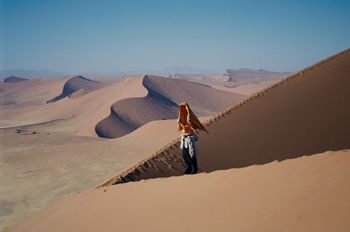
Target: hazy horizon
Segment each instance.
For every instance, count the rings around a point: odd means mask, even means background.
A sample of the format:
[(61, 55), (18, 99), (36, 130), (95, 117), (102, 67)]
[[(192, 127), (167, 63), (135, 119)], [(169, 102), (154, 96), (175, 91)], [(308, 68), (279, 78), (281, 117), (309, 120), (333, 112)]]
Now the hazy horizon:
[(247, 2), (231, 1), (177, 1), (173, 2), (156, 0), (146, 1), (115, 1), (107, 0), (99, 2), (78, 0), (66, 1), (11, 1), (5, 0), (0, 2), (1, 6), (2, 44), (1, 71), (18, 69), (31, 70), (40, 70), (45, 69), (70, 74), (122, 72), (134, 70), (161, 70), (171, 67), (189, 66), (196, 68), (221, 72), (227, 69), (262, 69), (274, 71), (297, 71), (334, 54), (349, 48), (350, 30), (348, 26), (350, 22), (350, 3), (346, 1), (318, 1), (317, 3), (302, 1), (294, 1), (290, 3), (275, 1), (251, 1)]

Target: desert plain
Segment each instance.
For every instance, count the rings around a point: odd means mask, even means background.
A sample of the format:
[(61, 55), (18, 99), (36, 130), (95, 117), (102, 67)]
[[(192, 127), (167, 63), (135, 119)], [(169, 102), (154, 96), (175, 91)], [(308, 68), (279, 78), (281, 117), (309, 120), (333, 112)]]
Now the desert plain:
[[(1, 109), (1, 224), (4, 231), (212, 231), (350, 231), (350, 98), (350, 48), (294, 73), (275, 73), (264, 70), (227, 70), (220, 74), (169, 74), (162, 76), (148, 75), (120, 78), (117, 82), (74, 76), (28, 80), (12, 77), (0, 83)], [(199, 174), (183, 176), (184, 164), (179, 146), (179, 133), (177, 129), (178, 105), (186, 101), (210, 133), (196, 132), (200, 139), (197, 144), (200, 153), (198, 157)]]

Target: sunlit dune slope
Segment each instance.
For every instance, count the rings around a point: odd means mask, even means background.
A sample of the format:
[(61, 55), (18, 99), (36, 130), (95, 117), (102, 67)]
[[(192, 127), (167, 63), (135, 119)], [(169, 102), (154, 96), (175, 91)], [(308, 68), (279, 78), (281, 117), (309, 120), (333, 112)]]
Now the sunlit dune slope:
[(87, 190), (116, 173), (121, 171), (139, 161), (178, 137), (178, 132), (174, 127), (176, 120), (162, 120), (151, 122), (141, 127), (128, 135), (115, 139), (104, 139), (58, 133), (45, 132), (39, 130), (23, 129), (19, 130), (13, 129), (0, 129), (0, 146), (2, 162), (1, 169), (5, 175), (1, 179), (2, 186), (6, 186), (2, 191), (2, 199), (3, 213), (0, 217), (0, 226), (7, 227), (27, 217), (45, 207), (60, 198)]
[[(225, 169), (249, 166), (255, 164), (262, 164), (277, 160), (283, 160), (323, 152), (329, 150), (337, 150), (346, 149), (350, 147), (350, 66), (350, 48), (294, 74), (284, 79), (223, 111), (205, 123), (210, 134), (199, 133), (200, 139), (197, 144), (199, 151), (198, 163), (201, 171), (208, 172)], [(143, 179), (165, 176), (181, 175), (184, 169), (178, 139), (128, 169), (101, 184), (108, 185)]]
[(11, 227), (4, 230), (5, 232), (16, 231), (50, 232), (61, 231), (200, 231), (268, 231), (272, 232), (289, 231), (349, 231), (350, 227), (349, 215), (350, 193), (348, 186), (350, 179), (350, 150), (344, 150), (335, 152), (327, 152), (311, 156), (236, 169), (168, 178), (162, 178), (124, 184), (91, 190), (58, 200), (49, 206), (25, 219)]
[(68, 95), (69, 98), (75, 99), (85, 95), (88, 94), (94, 90), (89, 90), (81, 89), (77, 91), (72, 93), (73, 94)]

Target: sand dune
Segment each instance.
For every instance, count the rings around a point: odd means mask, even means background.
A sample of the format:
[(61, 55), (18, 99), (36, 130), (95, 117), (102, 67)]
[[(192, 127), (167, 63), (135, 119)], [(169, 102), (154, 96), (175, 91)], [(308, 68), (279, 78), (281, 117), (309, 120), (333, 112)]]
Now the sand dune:
[(195, 84), (191, 82), (181, 80), (165, 78), (154, 76), (148, 76), (148, 78), (145, 78), (143, 83), (148, 90), (156, 92), (169, 99), (179, 105), (184, 101), (190, 104), (192, 110), (199, 116), (209, 116), (215, 114), (214, 112), (218, 112), (225, 108), (229, 105), (232, 100), (236, 101), (239, 99), (243, 99), (244, 95), (235, 94), (235, 95), (224, 93), (221, 91), (217, 91), (216, 89), (208, 88), (208, 86)]
[(68, 95), (68, 98), (76, 99), (87, 94), (91, 93), (93, 91), (91, 90), (81, 89)]
[[(350, 48), (294, 74), (232, 106), (208, 120), (206, 126), (210, 134), (200, 133), (198, 162), (201, 174), (183, 177), (184, 166), (179, 147), (179, 139), (172, 140), (178, 134), (177, 130), (169, 131), (171, 121), (160, 121), (146, 124), (148, 132), (137, 130), (133, 133), (114, 140), (104, 140), (84, 143), (77, 141), (78, 145), (64, 145), (55, 150), (55, 156), (72, 155), (76, 150), (76, 160), (70, 164), (78, 166), (84, 154), (89, 154), (88, 159), (92, 162), (105, 159), (118, 163), (117, 174), (95, 186), (88, 191), (59, 200), (35, 214), (10, 227), (4, 231), (140, 231), (180, 231), (184, 230), (213, 231), (290, 231), (348, 231), (350, 227), (349, 220), (349, 176), (350, 100), (350, 66)], [(148, 76), (121, 81), (122, 85), (112, 85), (75, 99), (66, 98), (48, 105), (67, 107), (71, 101), (79, 101), (82, 113), (88, 110), (88, 114), (72, 117), (80, 123), (80, 132), (97, 122), (102, 116), (97, 107), (84, 108), (84, 101), (91, 100), (90, 105), (103, 93), (110, 92), (110, 96), (115, 96), (116, 88), (122, 92), (132, 82), (142, 93), (128, 98), (145, 99), (153, 91), (175, 103), (182, 94), (175, 88), (161, 91), (166, 86), (176, 86), (176, 82), (163, 82), (161, 78)], [(102, 105), (107, 118), (111, 104), (126, 100), (130, 93), (124, 92), (119, 98)], [(121, 150), (122, 158), (113, 157), (113, 152)], [(153, 154), (146, 156), (150, 149), (148, 143), (152, 143)], [(138, 160), (133, 166), (127, 165), (133, 160)], [(163, 142), (173, 141), (163, 147)], [(189, 104), (199, 107), (195, 101)], [(130, 105), (125, 103), (122, 109)], [(5, 202), (8, 207), (10, 202)]]
[[(225, 169), (243, 167), (255, 164), (262, 164), (278, 160), (284, 160), (306, 155), (310, 155), (330, 150), (339, 150), (349, 148), (350, 128), (350, 106), (349, 102), (350, 96), (350, 80), (349, 76), (350, 70), (350, 49), (349, 49), (298, 72), (261, 91), (222, 112), (205, 123), (210, 134), (199, 133), (200, 140), (197, 145), (201, 155), (198, 160), (200, 170), (206, 172)], [(179, 140), (174, 140), (173, 142), (128, 169), (102, 184), (108, 185), (137, 180), (166, 176), (181, 175), (183, 168), (182, 158), (179, 146)]]
[(6, 83), (13, 83), (20, 82), (28, 80), (29, 79), (13, 76), (12, 76), (5, 78), (3, 81)]
[[(212, 115), (243, 99), (245, 95), (229, 93), (198, 84), (182, 80), (173, 80), (168, 78), (152, 76), (138, 77), (128, 78), (116, 83), (94, 91), (84, 95), (89, 87), (91, 89), (102, 86), (94, 82), (87, 81), (79, 76), (76, 76), (65, 82), (65, 88), (61, 87), (62, 93), (48, 104), (35, 105), (19, 109), (4, 111), (2, 117), (3, 127), (21, 127), (29, 129), (33, 128), (79, 135), (98, 137), (96, 136), (115, 138), (126, 134), (153, 120), (169, 119), (173, 119), (177, 117), (177, 108), (176, 104), (186, 101), (192, 103), (199, 116), (205, 116)], [(47, 100), (48, 95), (43, 94), (46, 98)], [(66, 95), (70, 97), (60, 98)], [(211, 96), (210, 100), (205, 96)], [(74, 92), (80, 88), (81, 91)]]
[[(47, 104), (36, 105), (14, 110), (2, 111), (3, 127), (18, 127), (20, 126), (29, 129), (33, 128), (39, 130), (44, 130), (53, 131), (71, 134), (93, 136), (97, 137), (95, 130), (96, 124), (105, 117), (107, 117), (110, 111), (110, 106), (116, 101), (126, 98), (137, 97), (141, 97), (145, 96), (147, 92), (142, 86), (142, 77), (136, 77), (134, 78), (126, 79), (120, 82), (89, 93), (78, 98), (73, 97), (80, 92), (71, 93), (71, 98), (66, 97), (58, 101)], [(64, 85), (62, 85), (59, 92), (56, 96), (61, 94)], [(50, 99), (46, 94), (46, 101)], [(135, 91), (130, 91), (131, 88)]]
[[(223, 79), (227, 80), (226, 81), (230, 82), (241, 79), (253, 79), (258, 78), (265, 79), (278, 78), (290, 75), (293, 73), (289, 72), (274, 72), (266, 70), (260, 69), (261, 70), (241, 69), (227, 69), (226, 71), (221, 74), (221, 77), (227, 77)], [(220, 78), (220, 75), (219, 76), (216, 78)]]
[(311, 156), (243, 168), (212, 172), (208, 174), (204, 173), (191, 176), (185, 176), (136, 182), (92, 190), (61, 199), (35, 214), (3, 231), (33, 231), (37, 232), (46, 231), (192, 231), (318, 231), (348, 231), (350, 227), (349, 215), (350, 193), (348, 186), (350, 179), (350, 149), (336, 152), (328, 152)]
[(110, 116), (98, 123), (96, 127), (96, 133), (101, 137), (116, 138), (126, 134), (153, 120), (174, 119), (178, 117), (178, 105), (184, 102), (188, 102), (193, 110), (196, 112), (199, 117), (209, 116), (221, 111), (236, 102), (245, 97), (245, 95), (228, 93), (214, 89), (210, 87), (183, 80), (179, 80), (156, 76), (146, 75), (143, 79), (142, 84), (147, 89), (148, 95), (142, 98), (132, 98), (120, 100), (112, 105)]
[(0, 217), (0, 225), (7, 227), (27, 217), (50, 204), (54, 201), (65, 196), (88, 190), (90, 188), (116, 173), (124, 170), (179, 136), (178, 131), (174, 130), (175, 120), (162, 120), (151, 122), (131, 133), (120, 138), (111, 140), (79, 136), (36, 130), (26, 129), (18, 130), (12, 129), (0, 130), (0, 149), (2, 153), (1, 169), (5, 175), (0, 180), (3, 189), (0, 204), (6, 208), (5, 212)]
[[(47, 104), (36, 105), (2, 112), (2, 119), (8, 127), (1, 135), (4, 143), (5, 158), (4, 156), (5, 172), (9, 175), (4, 179), (7, 191), (4, 195), (8, 209), (13, 212), (5, 216), (5, 223), (9, 225), (35, 212), (55, 200), (66, 195), (82, 191), (123, 170), (165, 145), (177, 137), (176, 122), (167, 120), (160, 121), (155, 124), (151, 123), (145, 125), (145, 129), (136, 130), (137, 136), (132, 133), (119, 139), (107, 141), (73, 136), (74, 135), (95, 136), (95, 125), (109, 114), (111, 105), (134, 99), (144, 101), (148, 97), (150, 101), (149, 108), (133, 107), (137, 110), (153, 110), (158, 106), (157, 101), (168, 102), (168, 97), (174, 97), (174, 101), (184, 101), (169, 89), (170, 94), (165, 97), (160, 97), (157, 88), (161, 88), (162, 82), (167, 78), (149, 77), (154, 82), (144, 83), (145, 77), (141, 76), (126, 79), (79, 97), (75, 98), (83, 89), (77, 91), (61, 100)], [(196, 91), (203, 102), (207, 97), (212, 95), (214, 100), (221, 99), (218, 105), (208, 102), (208, 107), (203, 107), (202, 114), (214, 114), (219, 111), (218, 107), (224, 108), (238, 100), (231, 97), (240, 96), (220, 91), (201, 85), (180, 80), (170, 80), (165, 87), (170, 88), (176, 88), (172, 83)], [(69, 79), (68, 77), (61, 85), (59, 95), (62, 91), (63, 86)], [(198, 98), (193, 106), (200, 105)], [(177, 117), (177, 108), (172, 117)], [(141, 115), (137, 111), (130, 114)], [(127, 110), (131, 109), (131, 105), (127, 105)], [(192, 95), (183, 95), (188, 98)], [(159, 113), (166, 108), (162, 107)]]
[(178, 106), (173, 102), (157, 93), (152, 91), (149, 91), (146, 97), (142, 98), (124, 99), (115, 103), (111, 107), (112, 112), (109, 117), (104, 119), (96, 125), (96, 132), (99, 137), (110, 138), (115, 138), (120, 137), (129, 133), (135, 130), (145, 124), (154, 120), (171, 119), (175, 118), (177, 114), (177, 110)]
[(81, 76), (69, 76), (65, 77), (55, 78), (33, 79), (29, 80), (24, 78), (10, 77), (5, 79), (4, 82), (0, 82), (1, 110), (7, 110), (21, 108), (36, 105), (42, 105), (48, 102), (53, 102), (73, 94), (74, 93), (79, 90), (86, 90), (75, 95), (75, 99), (78, 96), (82, 96), (92, 91), (93, 91), (106, 86), (106, 84), (102, 84), (94, 81), (89, 80)]
[[(80, 90), (93, 91), (104, 87), (108, 85), (104, 84), (94, 81), (92, 81), (81, 76), (75, 76), (71, 78), (65, 83), (65, 84), (63, 88), (63, 92), (59, 95), (52, 99), (46, 102), (49, 103), (54, 102), (62, 99)], [(88, 92), (80, 92), (79, 96), (82, 96), (82, 93), (90, 93)], [(77, 96), (79, 95), (75, 95), (75, 99)]]
[(48, 100), (56, 96), (61, 92), (66, 81), (72, 77), (61, 77), (59, 78), (33, 79), (20, 82), (6, 83), (8, 82), (0, 82), (1, 110), (6, 110), (10, 109), (21, 108), (33, 105), (45, 104), (47, 100)]
[(294, 72), (275, 72), (264, 70), (238, 69), (229, 69), (219, 74), (179, 74), (169, 75), (169, 77), (179, 79), (183, 79), (207, 85), (220, 90), (247, 95), (250, 95), (261, 90), (270, 85), (293, 73)]
[(264, 81), (275, 81), (279, 80), (284, 77), (291, 75), (294, 72), (274, 72), (266, 70), (260, 69), (261, 70), (245, 69), (228, 69), (223, 72), (219, 74), (212, 75), (207, 79), (211, 79), (214, 83), (220, 83), (224, 84), (228, 82), (229, 83), (233, 83), (237, 86), (239, 86), (249, 84), (255, 84), (260, 83)]

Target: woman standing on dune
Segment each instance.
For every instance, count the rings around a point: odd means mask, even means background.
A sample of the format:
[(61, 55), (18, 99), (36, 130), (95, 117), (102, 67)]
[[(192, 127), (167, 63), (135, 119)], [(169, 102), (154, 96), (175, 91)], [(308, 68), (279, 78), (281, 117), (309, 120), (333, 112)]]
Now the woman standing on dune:
[(188, 104), (184, 102), (180, 104), (179, 108), (178, 129), (181, 133), (181, 142), (180, 149), (181, 147), (183, 157), (186, 165), (186, 169), (184, 174), (196, 174), (198, 170), (197, 162), (196, 157), (198, 154), (198, 150), (195, 141), (199, 140), (198, 136), (193, 132), (197, 129), (202, 130), (208, 132), (195, 115), (190, 108)]

